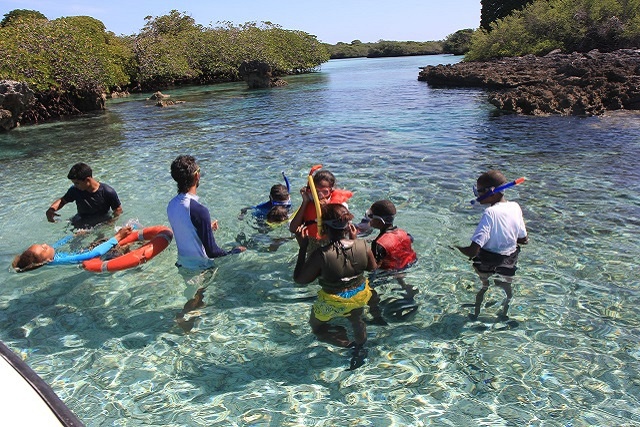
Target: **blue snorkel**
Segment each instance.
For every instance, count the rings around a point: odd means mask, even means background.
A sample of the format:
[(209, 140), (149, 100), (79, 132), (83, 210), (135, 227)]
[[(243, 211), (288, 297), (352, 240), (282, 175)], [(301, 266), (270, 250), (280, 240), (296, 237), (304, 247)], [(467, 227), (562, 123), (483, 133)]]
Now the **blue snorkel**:
[(476, 199), (469, 201), (472, 205), (485, 199), (489, 197), (494, 194), (499, 193), (506, 189), (520, 184), (524, 182), (526, 178), (522, 177), (510, 182), (497, 187), (492, 190), (480, 195)]
[(290, 183), (284, 171), (282, 171), (282, 175), (284, 179), (287, 189), (288, 192), (291, 193), (290, 184)]

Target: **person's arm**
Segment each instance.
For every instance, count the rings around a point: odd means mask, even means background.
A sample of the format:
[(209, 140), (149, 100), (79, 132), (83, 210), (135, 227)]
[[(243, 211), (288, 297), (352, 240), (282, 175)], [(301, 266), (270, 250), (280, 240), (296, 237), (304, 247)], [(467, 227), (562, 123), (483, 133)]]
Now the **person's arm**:
[(386, 251), (382, 245), (378, 244), (376, 240), (374, 240), (371, 244), (371, 250), (377, 263), (381, 263), (381, 262), (386, 256)]
[(528, 234), (527, 236), (520, 238), (517, 239), (517, 243), (523, 245), (525, 245), (529, 243), (529, 241)]
[(294, 271), (293, 278), (296, 284), (308, 284), (315, 280), (321, 274), (321, 263), (320, 254), (317, 250), (312, 253), (308, 260), (306, 258), (307, 250), (309, 242), (307, 226), (300, 226), (296, 231), (296, 238), (299, 245), (299, 249), (297, 261)]
[(367, 257), (368, 261), (366, 270), (368, 271), (372, 271), (378, 268), (378, 264), (377, 263), (374, 255), (373, 252), (370, 247), (367, 247)]
[(480, 251), (481, 248), (477, 243), (473, 242), (468, 246), (467, 247), (457, 246), (456, 247), (456, 248), (470, 259), (475, 258), (473, 257), (477, 256)]
[(213, 233), (213, 228), (217, 229), (217, 221), (212, 222), (209, 211), (202, 205), (197, 202), (192, 201), (190, 208), (191, 221), (196, 229), (196, 232), (202, 243), (208, 258), (214, 258), (242, 252), (246, 249), (241, 246), (235, 248), (230, 251), (226, 251), (219, 247), (216, 242)]
[(60, 215), (55, 213), (57, 211), (63, 207), (67, 202), (61, 197), (53, 202), (47, 210), (46, 213), (47, 220), (50, 222), (55, 222), (55, 217)]
[(113, 217), (116, 217), (122, 214), (123, 212), (121, 201), (120, 201), (116, 191), (110, 186), (106, 184), (101, 184), (104, 190), (104, 194), (109, 204), (109, 206), (113, 212)]
[(302, 204), (296, 212), (293, 218), (290, 223), (289, 227), (290, 233), (296, 233), (296, 231), (303, 223), (304, 213), (308, 204), (312, 202), (312, 197), (310, 191), (307, 191), (308, 187), (303, 187), (300, 191), (302, 198)]

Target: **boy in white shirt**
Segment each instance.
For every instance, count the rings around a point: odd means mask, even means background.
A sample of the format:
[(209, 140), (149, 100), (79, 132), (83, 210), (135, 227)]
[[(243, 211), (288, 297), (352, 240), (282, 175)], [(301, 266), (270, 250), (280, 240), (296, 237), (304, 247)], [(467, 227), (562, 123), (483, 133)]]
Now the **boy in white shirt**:
[(517, 203), (507, 201), (502, 192), (493, 191), (508, 181), (499, 170), (491, 170), (479, 176), (474, 191), (478, 202), (484, 205), (490, 205), (485, 210), (479, 223), (471, 239), (471, 244), (466, 247), (457, 246), (457, 249), (472, 260), (474, 268), (478, 274), (482, 283), (482, 287), (476, 296), (474, 313), (469, 315), (470, 320), (476, 320), (479, 314), (484, 295), (489, 288), (489, 278), (495, 274), (494, 283), (503, 289), (506, 295), (501, 311), (498, 315), (499, 320), (508, 320), (507, 312), (512, 295), (512, 288), (511, 283), (517, 269), (517, 262), (520, 249), (519, 245), (528, 243), (527, 231), (525, 226), (521, 209)]

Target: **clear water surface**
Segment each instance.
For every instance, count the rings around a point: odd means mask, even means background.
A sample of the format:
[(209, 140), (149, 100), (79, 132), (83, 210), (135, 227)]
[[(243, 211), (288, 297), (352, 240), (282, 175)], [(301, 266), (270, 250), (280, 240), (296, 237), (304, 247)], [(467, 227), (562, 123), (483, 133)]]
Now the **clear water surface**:
[[(140, 95), (108, 102), (108, 111), (78, 119), (24, 127), (0, 135), (0, 262), (5, 266), (0, 273), (0, 338), (25, 359), (88, 426), (609, 426), (640, 426), (640, 291), (637, 259), (640, 254), (640, 115), (626, 112), (591, 118), (497, 116), (481, 89), (434, 89), (416, 79), (421, 65), (457, 62), (455, 56), (420, 57), (329, 61), (318, 73), (288, 78), (287, 88), (250, 92), (240, 83), (164, 91), (185, 104), (159, 109)], [(240, 208), (264, 201), (271, 185), (280, 182), (284, 170), (293, 182), (295, 203), (311, 166), (320, 163), (336, 174), (339, 186), (356, 192), (349, 207), (359, 216), (375, 199), (391, 198), (399, 208), (396, 223), (413, 234), (419, 259), (405, 280), (418, 288), (419, 311), (411, 318), (368, 328), (370, 354), (365, 366), (348, 373), (349, 352), (315, 341), (306, 322), (317, 287), (299, 288), (291, 280), (298, 246), (291, 240), (272, 253), (249, 222), (236, 219)], [(48, 267), (18, 275), (8, 270), (12, 257), (33, 242), (55, 242), (70, 230), (66, 221), (75, 211), (73, 206), (63, 208), (60, 223), (46, 223), (45, 209), (70, 186), (65, 174), (73, 163), (83, 160), (93, 166), (96, 178), (115, 186), (122, 200), (126, 219), (136, 218), (145, 225), (167, 224), (165, 205), (176, 192), (168, 167), (178, 154), (196, 155), (204, 172), (199, 194), (221, 226), (215, 238), (229, 248), (241, 232), (255, 241), (248, 252), (221, 260), (191, 333), (185, 334), (173, 321), (184, 302), (184, 284), (175, 267), (175, 243), (145, 266), (113, 274), (93, 274), (74, 267)], [(473, 301), (479, 282), (467, 260), (450, 246), (467, 243), (482, 211), (469, 205), (476, 176), (489, 168), (500, 168), (510, 179), (525, 176), (529, 181), (507, 193), (522, 206), (532, 242), (522, 250), (509, 323), (495, 320), (502, 293), (491, 287), (478, 323), (467, 322), (465, 304)], [(383, 301), (401, 296), (392, 283), (380, 283)], [(94, 233), (112, 234), (113, 225)]]

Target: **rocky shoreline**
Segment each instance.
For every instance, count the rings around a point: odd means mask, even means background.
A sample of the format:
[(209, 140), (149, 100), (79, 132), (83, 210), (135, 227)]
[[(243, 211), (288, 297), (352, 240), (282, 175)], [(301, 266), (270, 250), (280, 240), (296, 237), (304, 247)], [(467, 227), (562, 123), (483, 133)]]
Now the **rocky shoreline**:
[(488, 89), (488, 101), (502, 111), (526, 115), (569, 115), (586, 116), (601, 115), (610, 110), (640, 110), (640, 50), (624, 49), (611, 52), (592, 51), (585, 53), (563, 54), (555, 51), (541, 58), (531, 55), (481, 62), (463, 62), (451, 65), (426, 66), (420, 71), (418, 79), (434, 87), (475, 87)]

